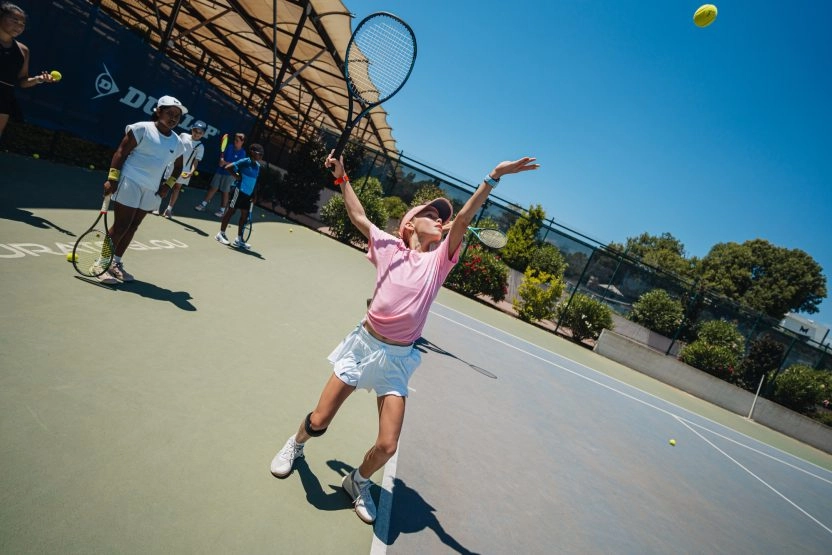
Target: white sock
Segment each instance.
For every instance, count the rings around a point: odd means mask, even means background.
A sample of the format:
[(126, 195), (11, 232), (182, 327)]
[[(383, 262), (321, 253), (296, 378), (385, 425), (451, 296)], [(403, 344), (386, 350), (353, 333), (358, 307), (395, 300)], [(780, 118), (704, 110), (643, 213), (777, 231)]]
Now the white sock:
[(369, 478), (367, 478), (363, 477), (358, 469), (356, 469), (354, 474), (355, 480), (356, 483), (360, 484), (365, 482), (369, 480)]
[(202, 206), (207, 206), (207, 201), (203, 200), (201, 203)]

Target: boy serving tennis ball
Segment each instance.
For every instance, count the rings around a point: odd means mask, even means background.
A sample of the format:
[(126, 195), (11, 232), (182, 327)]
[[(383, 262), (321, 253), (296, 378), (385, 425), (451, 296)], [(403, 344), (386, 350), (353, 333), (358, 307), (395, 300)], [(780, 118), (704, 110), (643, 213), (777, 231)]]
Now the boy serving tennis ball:
[(294, 460), (302, 456), (306, 441), (324, 433), (342, 404), (357, 387), (376, 391), (378, 412), (378, 434), (375, 443), (366, 453), (360, 466), (343, 478), (342, 485), (353, 501), (356, 513), (365, 523), (373, 523), (376, 517), (375, 504), (370, 494), (370, 477), (388, 461), (396, 451), (404, 417), (408, 381), (420, 362), (420, 353), (413, 344), (421, 335), (431, 305), (444, 281), (456, 263), (466, 230), (491, 191), (505, 175), (538, 169), (535, 158), (525, 157), (515, 161), (501, 162), (490, 172), (450, 225), (448, 235), (443, 240), (443, 226), (450, 221), (453, 209), (448, 199), (440, 198), (411, 209), (400, 222), (400, 239), (382, 231), (369, 220), (345, 172), (342, 159), (334, 159), (331, 153), (325, 163), (341, 186), (347, 212), (351, 221), (368, 240), (368, 259), (376, 268), (376, 287), (366, 316), (328, 356), (335, 369), (324, 387), (316, 407), (302, 421), (297, 432), (290, 437), (271, 462), (271, 471), (274, 476), (285, 479), (291, 472)]

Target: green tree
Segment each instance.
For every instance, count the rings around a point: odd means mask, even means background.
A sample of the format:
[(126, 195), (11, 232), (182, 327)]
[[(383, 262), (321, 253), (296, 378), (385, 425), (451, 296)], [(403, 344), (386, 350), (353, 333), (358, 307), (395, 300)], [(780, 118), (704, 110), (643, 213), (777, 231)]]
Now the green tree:
[(519, 297), (512, 300), (513, 306), (522, 320), (529, 322), (554, 318), (557, 304), (560, 299), (564, 289), (564, 283), (561, 277), (528, 267), (524, 274), (524, 279), (518, 290)]
[[(347, 243), (366, 244), (366, 239), (349, 219), (343, 197), (342, 195), (333, 195), (321, 210), (322, 221), (329, 226), (332, 234), (339, 240)], [(374, 177), (366, 178), (362, 177), (353, 182), (352, 186), (362, 205), (369, 220), (381, 229), (385, 227), (388, 217), (382, 201), (382, 189), (380, 181)]]
[(566, 270), (567, 264), (560, 250), (555, 246), (549, 243), (544, 243), (543, 245), (534, 250), (530, 258), (528, 268), (545, 272), (553, 276), (557, 279), (562, 279)]
[(803, 250), (780, 248), (760, 238), (740, 244), (731, 242), (715, 245), (702, 260), (698, 269), (702, 285), (779, 320), (789, 311), (812, 313), (818, 312), (818, 306), (827, 295), (826, 279), (819, 264)]
[(275, 187), (274, 191), (277, 202), (290, 213), (306, 214), (316, 211), (321, 191), (326, 183), (331, 180), (331, 174), (322, 166), (327, 154), (326, 146), (321, 142), (314, 140), (299, 146), (287, 164), (287, 175)]
[(680, 301), (673, 298), (663, 289), (655, 289), (642, 294), (633, 305), (629, 319), (644, 326), (653, 331), (666, 336), (672, 336), (681, 324), (683, 319), (684, 309)]
[(476, 243), (472, 243), (465, 250), (458, 263), (451, 272), (445, 282), (446, 286), (468, 296), (487, 295), (497, 302), (504, 300), (507, 292), (508, 267), (501, 261), (499, 256), (490, 250)]
[(603, 329), (613, 329), (612, 313), (609, 307), (599, 301), (581, 293), (577, 293), (572, 297), (571, 302), (558, 305), (556, 312), (560, 324), (570, 329), (572, 336), (572, 340), (579, 343), (586, 339), (597, 340)]
[(446, 193), (438, 186), (434, 183), (426, 183), (428, 184), (423, 184), (417, 189), (409, 206), (413, 207), (427, 203), (437, 198), (446, 197)]
[(507, 233), (508, 242), (502, 251), (502, 256), (505, 263), (516, 270), (524, 272), (530, 261), (532, 254), (539, 244), (539, 233), (545, 219), (545, 213), (541, 205), (530, 206), (529, 211), (524, 211), (523, 216), (517, 219), (515, 223), (510, 227)]

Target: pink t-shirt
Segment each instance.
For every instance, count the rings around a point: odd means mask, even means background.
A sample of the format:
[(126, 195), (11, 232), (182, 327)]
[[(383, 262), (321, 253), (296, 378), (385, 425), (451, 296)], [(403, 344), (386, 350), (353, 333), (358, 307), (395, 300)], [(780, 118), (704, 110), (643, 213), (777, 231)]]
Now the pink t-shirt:
[(381, 230), (374, 224), (370, 230), (368, 258), (377, 269), (377, 279), (373, 299), (366, 318), (374, 330), (385, 337), (398, 342), (414, 342), (421, 336), (431, 305), (448, 275), (458, 261), (459, 249), (449, 258), (447, 238), (432, 252), (417, 252), (408, 248), (402, 240)]

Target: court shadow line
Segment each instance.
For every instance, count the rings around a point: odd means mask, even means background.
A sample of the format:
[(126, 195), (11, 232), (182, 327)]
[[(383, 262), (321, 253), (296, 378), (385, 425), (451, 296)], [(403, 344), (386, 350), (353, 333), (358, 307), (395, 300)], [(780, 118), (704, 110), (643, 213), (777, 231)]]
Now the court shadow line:
[(256, 258), (262, 260), (266, 260), (260, 253), (256, 251), (250, 250), (234, 247), (232, 245), (228, 245), (228, 248), (239, 253)]
[(201, 229), (192, 225), (172, 217), (167, 220), (178, 225), (182, 227), (184, 231), (193, 232), (200, 236), (205, 237), (209, 237), (209, 233), (208, 233)]
[(46, 219), (35, 215), (33, 212), (14, 207), (5, 207), (0, 210), (0, 218), (15, 221), (41, 229), (53, 229), (61, 233), (73, 237), (77, 236), (74, 233), (61, 227)]
[(76, 278), (87, 283), (111, 290), (137, 294), (143, 297), (155, 300), (163, 301), (167, 301), (179, 308), (186, 311), (195, 311), (198, 309), (188, 301), (194, 298), (186, 291), (182, 291), (174, 292), (151, 283), (139, 281), (138, 280), (125, 284), (121, 283), (112, 285), (101, 283), (96, 279), (75, 275)]
[[(418, 492), (407, 486), (403, 480), (395, 477), (392, 492), (393, 499), (389, 526), (386, 538), (378, 537), (385, 545), (390, 546), (394, 544), (400, 534), (409, 534), (416, 533), (429, 529), (433, 531), (441, 542), (454, 552), (466, 555), (475, 555), (475, 553), (462, 545), (450, 534), (442, 526), (435, 514), (436, 509), (429, 504)], [(390, 495), (383, 491), (382, 495)]]

